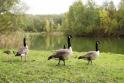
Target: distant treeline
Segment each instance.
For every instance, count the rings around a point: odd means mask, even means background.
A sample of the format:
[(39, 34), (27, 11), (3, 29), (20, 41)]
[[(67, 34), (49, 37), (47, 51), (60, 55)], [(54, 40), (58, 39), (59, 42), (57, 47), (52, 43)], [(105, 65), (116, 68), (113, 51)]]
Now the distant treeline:
[(0, 34), (3, 33), (1, 34), (9, 33), (17, 31), (33, 32), (56, 32), (61, 31), (61, 30), (63, 15), (33, 15), (25, 14), (25, 12), (23, 12), (26, 8), (25, 9), (25, 4), (22, 3), (21, 0), (0, 0)]
[[(88, 3), (83, 5), (82, 0), (78, 0), (72, 4), (69, 8), (69, 11), (64, 14), (58, 15), (30, 15), (23, 13), (12, 13), (9, 9), (15, 4), (9, 4), (9, 1), (8, 4), (8, 10), (5, 9), (5, 8), (7, 4), (0, 6), (0, 33), (12, 32), (16, 31), (35, 32), (63, 32), (66, 34), (71, 34), (77, 36), (124, 36), (124, 0), (121, 0), (118, 7), (115, 7), (113, 1), (108, 2), (104, 2), (103, 5), (99, 6), (95, 4), (93, 0), (88, 0)], [(13, 0), (13, 3), (15, 2), (19, 3), (19, 0)], [(0, 3), (3, 3), (7, 1), (7, 0), (4, 1)]]
[(93, 0), (88, 0), (88, 3), (84, 5), (81, 0), (79, 0), (75, 2), (74, 1), (73, 5), (70, 6), (69, 10), (70, 11), (66, 13), (64, 18), (63, 25), (63, 29), (64, 29), (66, 33), (70, 33), (74, 35), (81, 36), (124, 36), (124, 0), (120, 0), (122, 1), (120, 2), (118, 7), (115, 7), (114, 3), (113, 2), (113, 1), (108, 2), (104, 2), (102, 6), (99, 6), (94, 3)]
[(56, 32), (61, 31), (61, 30), (63, 15), (35, 15), (37, 16), (33, 15), (22, 14), (16, 15), (17, 14), (5, 13), (7, 14), (0, 15), (0, 27), (1, 25), (0, 29), (0, 33), (4, 33), (8, 32), (6, 33), (18, 31), (33, 32)]

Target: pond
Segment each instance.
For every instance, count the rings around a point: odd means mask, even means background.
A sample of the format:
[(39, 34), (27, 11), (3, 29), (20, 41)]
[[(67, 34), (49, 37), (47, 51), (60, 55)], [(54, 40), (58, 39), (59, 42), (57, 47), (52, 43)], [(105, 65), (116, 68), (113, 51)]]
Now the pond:
[[(98, 40), (101, 42), (100, 47), (100, 51), (103, 52), (109, 52), (116, 53), (120, 54), (119, 53), (123, 54), (124, 52), (124, 38), (117, 38), (119, 39), (115, 38), (95, 38), (79, 37), (73, 37), (72, 40), (72, 45), (73, 51), (83, 52), (84, 51), (90, 51), (95, 50), (95, 41)], [(67, 46), (67, 42), (66, 38), (67, 40), (66, 36), (50, 36), (34, 35), (30, 35), (30, 49), (33, 50), (56, 50), (62, 48), (63, 48), (64, 44), (65, 45)]]

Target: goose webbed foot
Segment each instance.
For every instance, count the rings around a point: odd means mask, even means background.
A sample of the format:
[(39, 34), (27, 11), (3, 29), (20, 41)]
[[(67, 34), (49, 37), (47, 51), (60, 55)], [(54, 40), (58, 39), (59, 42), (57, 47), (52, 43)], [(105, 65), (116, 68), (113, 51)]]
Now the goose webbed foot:
[(87, 64), (88, 66), (89, 64), (89, 60)]
[(60, 59), (59, 60), (59, 61), (57, 65), (55, 66), (59, 66), (60, 65), (60, 61), (62, 60), (64, 64), (65, 67), (65, 59)]
[(65, 60), (63, 59), (64, 67), (65, 65)]
[(90, 61), (91, 63), (92, 65), (92, 60)]
[(21, 63), (22, 61), (22, 55), (21, 57)]
[(57, 65), (55, 66), (59, 66), (60, 64), (60, 58), (59, 61)]
[(25, 55), (25, 63), (27, 61), (27, 57)]
[(89, 60), (87, 64), (87, 65), (92, 64), (92, 60)]

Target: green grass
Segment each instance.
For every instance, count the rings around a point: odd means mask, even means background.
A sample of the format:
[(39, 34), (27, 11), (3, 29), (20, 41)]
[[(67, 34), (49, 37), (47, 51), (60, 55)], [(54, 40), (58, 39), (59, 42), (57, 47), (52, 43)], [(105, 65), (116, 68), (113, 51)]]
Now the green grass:
[(104, 53), (99, 54), (102, 55), (94, 61), (93, 62), (94, 64), (87, 65), (87, 61), (76, 59), (81, 55), (86, 53), (84, 52), (74, 52), (72, 56), (69, 60), (66, 61), (66, 66), (64, 66), (62, 62), (60, 66), (56, 66), (56, 64), (59, 62), (56, 60), (52, 60), (48, 61), (47, 59), (49, 55), (50, 55), (55, 51), (32, 51), (31, 49), (28, 55), (28, 59), (27, 62), (22, 62), (20, 61), (20, 57), (16, 57), (13, 55), (10, 57), (9, 57), (11, 61), (8, 61), (8, 59), (7, 55), (2, 53), (2, 49), (0, 52), (0, 83), (124, 83), (124, 55), (120, 54)]

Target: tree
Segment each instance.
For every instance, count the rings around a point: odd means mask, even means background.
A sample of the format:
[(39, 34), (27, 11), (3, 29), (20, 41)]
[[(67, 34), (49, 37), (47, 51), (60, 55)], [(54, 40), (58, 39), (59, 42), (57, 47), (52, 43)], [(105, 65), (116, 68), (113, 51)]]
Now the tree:
[(0, 19), (1, 17), (0, 22), (0, 33), (4, 33), (13, 32), (17, 30), (19, 30), (18, 25), (16, 22), (17, 17), (16, 19), (15, 15), (12, 14), (8, 12), (6, 14), (0, 15)]
[(84, 25), (80, 22), (83, 22), (81, 21), (83, 18), (83, 12), (84, 10), (83, 5), (81, 1), (82, 0), (79, 0), (75, 2), (74, 3), (71, 7), (70, 5), (69, 12), (66, 14), (65, 14), (63, 26), (66, 30), (68, 33), (72, 33), (75, 34), (81, 30), (81, 27)]
[(46, 23), (45, 25), (47, 26), (45, 26), (46, 32), (50, 32), (50, 24), (49, 20), (46, 20), (45, 24)]
[(12, 6), (10, 10), (12, 12), (10, 13), (19, 14), (24, 14), (27, 9), (28, 11), (28, 7), (24, 2), (20, 1), (19, 3), (14, 5), (15, 6)]
[[(19, 5), (20, 4), (20, 0), (0, 0), (0, 19), (1, 17), (0, 22), (0, 28), (1, 32), (0, 33), (6, 33), (13, 32), (19, 30), (23, 27), (26, 27), (26, 23), (23, 22), (26, 21), (22, 19), (26, 19), (25, 18), (24, 14), (20, 13), (22, 12), (19, 7), (19, 6), (17, 6), (17, 3)], [(19, 8), (19, 11), (17, 12), (15, 12), (17, 7), (18, 8)], [(21, 7), (20, 5), (21, 9), (22, 9), (25, 7)], [(18, 16), (17, 14), (18, 12)]]
[(70, 5), (69, 12), (66, 14), (65, 15), (63, 27), (69, 28), (65, 30), (67, 30), (67, 33), (71, 33), (77, 35), (83, 35), (88, 33), (92, 33), (95, 27), (97, 27), (98, 24), (99, 26), (99, 9), (97, 8), (96, 7), (94, 2), (89, 0), (87, 4), (84, 6), (81, 0), (75, 2), (74, 3), (71, 7)]
[(12, 6), (13, 6), (18, 3), (19, 3), (20, 0), (0, 0), (0, 14), (4, 13), (10, 10)]
[(119, 25), (119, 29), (123, 29), (124, 31), (123, 26), (124, 28), (124, 0), (121, 0), (118, 11), (117, 18)]

